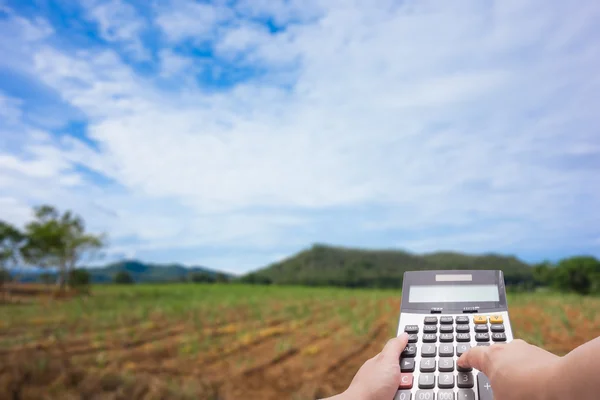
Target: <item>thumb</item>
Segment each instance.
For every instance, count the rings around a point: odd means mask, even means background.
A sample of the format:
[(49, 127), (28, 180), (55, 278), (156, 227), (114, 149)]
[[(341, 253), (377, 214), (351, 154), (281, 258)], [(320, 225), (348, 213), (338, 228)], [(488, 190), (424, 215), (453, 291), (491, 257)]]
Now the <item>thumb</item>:
[(397, 364), (401, 353), (405, 348), (408, 342), (408, 334), (404, 332), (397, 337), (389, 340), (384, 347), (381, 353), (384, 359), (392, 361)]
[(487, 375), (488, 371), (487, 370), (489, 366), (487, 361), (489, 360), (488, 354), (489, 348), (484, 346), (480, 347), (479, 346), (470, 349), (461, 356), (457, 361), (457, 366), (465, 368), (474, 368), (482, 372)]

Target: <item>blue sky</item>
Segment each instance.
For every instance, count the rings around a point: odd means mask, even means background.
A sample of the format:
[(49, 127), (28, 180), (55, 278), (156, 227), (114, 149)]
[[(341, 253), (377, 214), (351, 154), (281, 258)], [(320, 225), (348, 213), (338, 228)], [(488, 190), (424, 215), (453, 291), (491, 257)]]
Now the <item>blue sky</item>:
[(32, 204), (50, 203), (82, 213), (92, 231), (109, 233), (108, 260), (131, 258), (205, 265), (239, 273), (270, 263), (317, 242), (374, 248), (401, 248), (416, 252), (443, 250), (510, 253), (531, 261), (583, 253), (600, 256), (600, 47), (600, 8), (596, 1), (567, 2), (527, 0), (481, 1), (413, 1), (251, 0), (206, 2), (192, 1), (0, 1), (0, 218), (22, 225), (29, 217)]

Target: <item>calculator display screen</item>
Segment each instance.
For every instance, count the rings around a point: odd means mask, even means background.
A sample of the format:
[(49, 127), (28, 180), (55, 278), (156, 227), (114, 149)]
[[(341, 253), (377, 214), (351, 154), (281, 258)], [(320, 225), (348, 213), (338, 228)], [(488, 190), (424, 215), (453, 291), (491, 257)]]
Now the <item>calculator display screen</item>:
[(409, 288), (409, 303), (418, 303), (475, 302), (499, 302), (499, 289), (497, 285), (411, 285)]

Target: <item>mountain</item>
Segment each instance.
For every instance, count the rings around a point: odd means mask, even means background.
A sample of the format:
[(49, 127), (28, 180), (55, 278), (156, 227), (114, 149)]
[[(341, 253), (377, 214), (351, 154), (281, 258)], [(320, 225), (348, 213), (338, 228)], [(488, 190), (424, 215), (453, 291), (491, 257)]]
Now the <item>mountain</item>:
[[(190, 274), (197, 273), (203, 273), (214, 276), (223, 272), (221, 272), (198, 266), (192, 267), (188, 267), (178, 264), (152, 264), (134, 260), (129, 260), (111, 264), (101, 268), (89, 268), (93, 283), (105, 283), (112, 282), (115, 275), (119, 272), (126, 272), (130, 274), (135, 282), (172, 282), (185, 280)], [(224, 275), (229, 277), (228, 273)]]
[[(146, 263), (135, 260), (128, 260), (107, 265), (103, 267), (87, 268), (90, 273), (92, 283), (108, 283), (113, 282), (114, 276), (119, 272), (128, 272), (137, 283), (164, 282), (177, 282), (187, 279), (191, 274), (200, 273), (216, 277), (219, 273), (230, 279), (232, 275), (204, 267), (196, 266), (192, 267), (188, 267), (178, 264), (156, 264)], [(22, 272), (19, 277), (19, 281), (24, 282), (35, 282), (39, 281), (39, 274), (45, 272), (37, 269)], [(50, 271), (53, 275), (56, 271)]]
[(309, 249), (262, 269), (243, 276), (242, 281), (257, 283), (324, 285), (359, 287), (401, 287), (403, 272), (411, 270), (485, 269), (499, 269), (504, 271), (506, 284), (526, 283), (532, 281), (532, 267), (515, 257), (495, 254), (473, 255), (451, 252), (440, 252), (420, 255), (398, 250), (369, 250), (346, 248), (316, 244)]

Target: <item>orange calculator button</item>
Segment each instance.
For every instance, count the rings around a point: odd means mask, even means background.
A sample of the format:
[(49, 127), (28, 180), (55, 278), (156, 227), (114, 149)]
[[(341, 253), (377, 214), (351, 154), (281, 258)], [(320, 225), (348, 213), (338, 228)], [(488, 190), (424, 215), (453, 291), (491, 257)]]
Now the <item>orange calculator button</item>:
[(495, 316), (490, 316), (489, 321), (493, 324), (499, 324), (503, 323), (503, 317), (500, 315), (493, 315)]
[(485, 316), (474, 316), (473, 318), (473, 322), (476, 324), (486, 324), (487, 322), (487, 317)]

